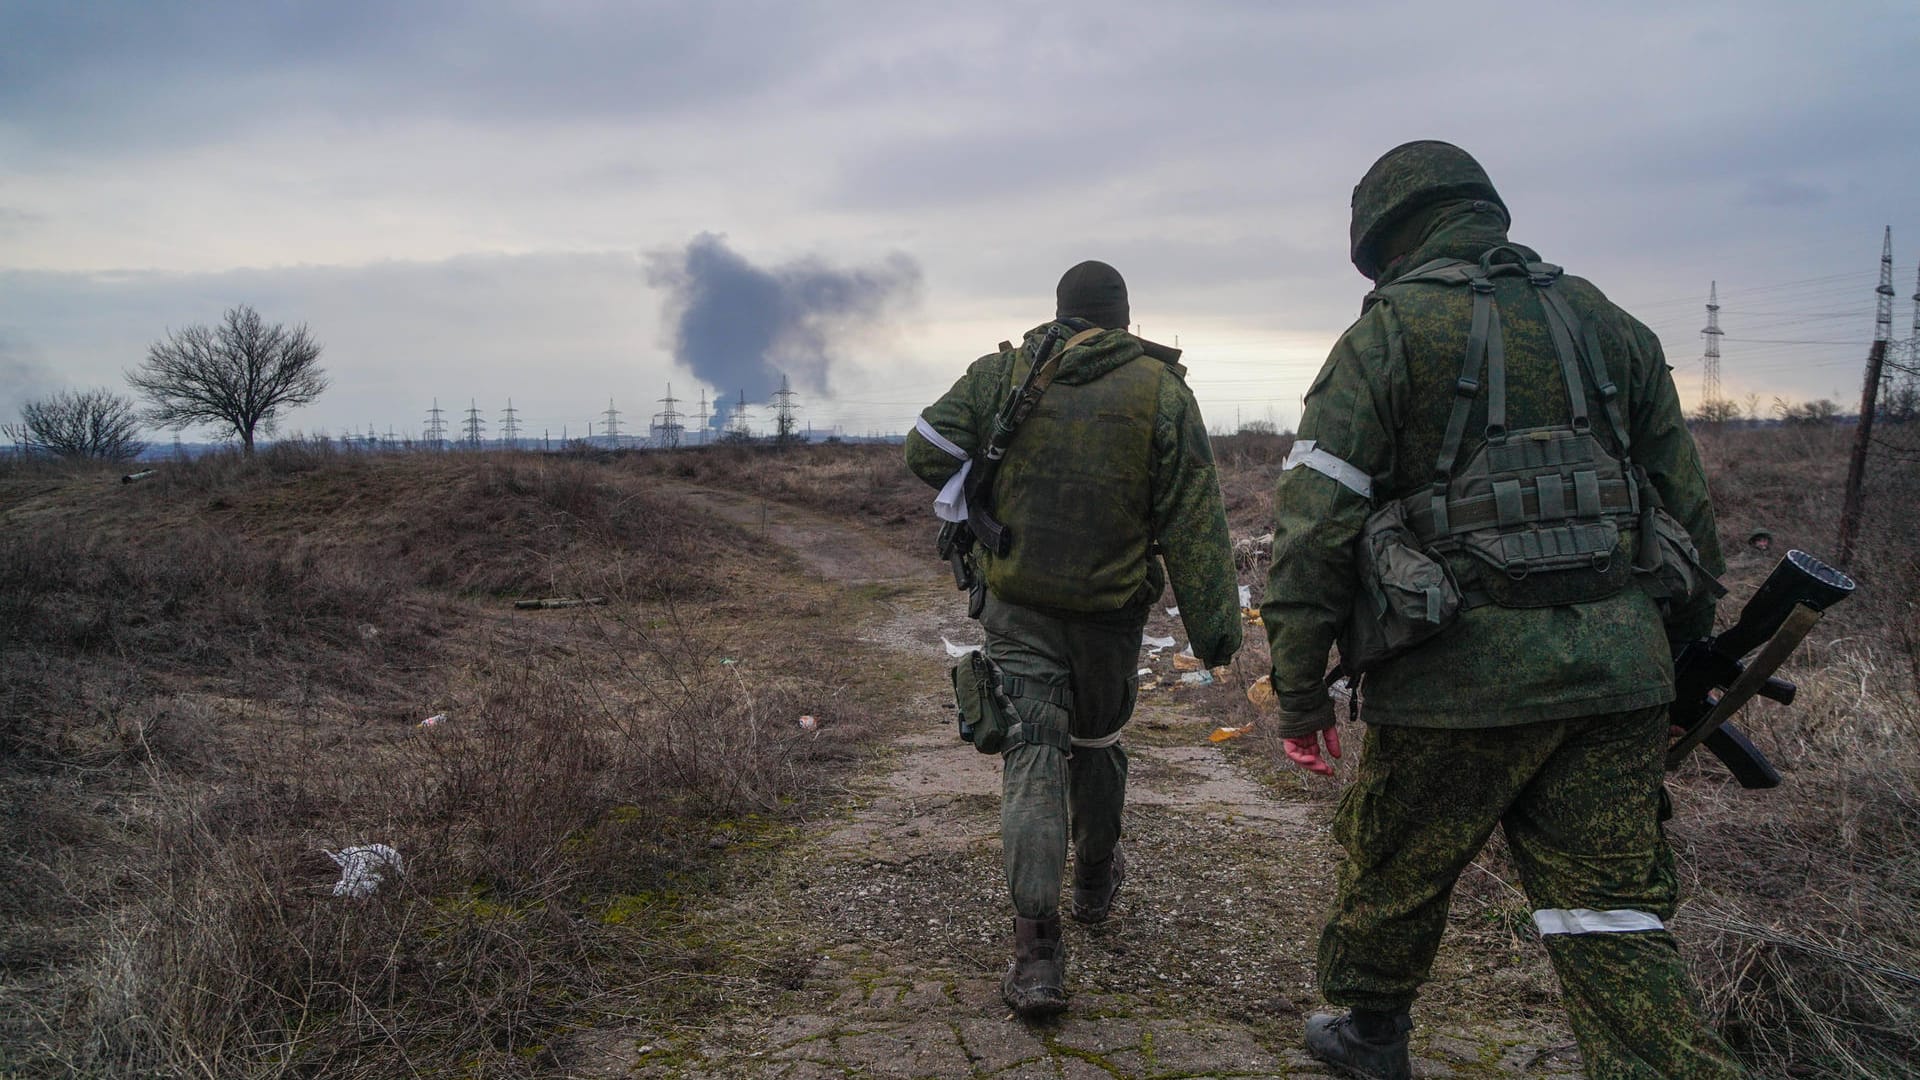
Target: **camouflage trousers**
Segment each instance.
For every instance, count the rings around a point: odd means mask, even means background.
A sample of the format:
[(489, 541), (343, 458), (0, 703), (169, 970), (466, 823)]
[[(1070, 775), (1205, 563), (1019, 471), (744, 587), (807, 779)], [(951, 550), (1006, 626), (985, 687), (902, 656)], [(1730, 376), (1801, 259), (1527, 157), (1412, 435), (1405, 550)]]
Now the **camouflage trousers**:
[[(1106, 862), (1119, 840), (1128, 769), (1127, 755), (1117, 741), (1103, 747), (1075, 745), (1070, 755), (1055, 747), (1021, 742), (1003, 750), (1001, 833), (1006, 876), (1016, 915), (1039, 920), (1057, 915), (1070, 833), (1075, 859), (1083, 866)], [(1136, 672), (1146, 609), (1129, 609), (1109, 615), (1066, 620), (998, 600), (989, 594), (981, 619), (987, 635), (985, 653), (1000, 667), (1021, 722), (1065, 729), (1074, 740), (1101, 740), (1118, 733), (1133, 713), (1137, 692)]]
[(1319, 970), (1323, 993), (1334, 1004), (1387, 1011), (1408, 1006), (1428, 974), (1443, 931), (1452, 888), (1498, 825), (1503, 830), (1557, 976), (1589, 1077), (1614, 1078), (1719, 1078), (1741, 1074), (1726, 1044), (1699, 1019), (1688, 972), (1665, 922), (1674, 912), (1677, 891), (1671, 850), (1658, 823), (1667, 731), (1665, 707), (1491, 729), (1437, 729), (1376, 725), (1368, 728), (1358, 778), (1343, 794), (1333, 830), (1346, 855), (1339, 869), (1336, 907), (1320, 939)]

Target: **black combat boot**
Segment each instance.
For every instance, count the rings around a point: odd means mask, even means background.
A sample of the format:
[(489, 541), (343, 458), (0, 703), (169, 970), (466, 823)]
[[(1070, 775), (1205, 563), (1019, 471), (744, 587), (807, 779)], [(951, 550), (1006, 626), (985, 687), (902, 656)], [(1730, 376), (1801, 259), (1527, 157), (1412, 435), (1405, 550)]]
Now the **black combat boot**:
[(1058, 915), (1047, 919), (1015, 918), (1015, 958), (1002, 982), (1002, 997), (1022, 1019), (1033, 1019), (1054, 1015), (1066, 1009), (1067, 1000), (1064, 988), (1065, 949)]
[(1108, 860), (1090, 867), (1076, 859), (1070, 916), (1076, 921), (1090, 924), (1105, 921), (1109, 916), (1114, 898), (1125, 877), (1125, 862), (1122, 849), (1116, 846)]
[(1344, 1014), (1315, 1014), (1305, 1022), (1305, 1042), (1312, 1056), (1362, 1080), (1411, 1080), (1412, 1074), (1409, 1046), (1412, 1024), (1407, 1011), (1383, 1012), (1357, 1009)]

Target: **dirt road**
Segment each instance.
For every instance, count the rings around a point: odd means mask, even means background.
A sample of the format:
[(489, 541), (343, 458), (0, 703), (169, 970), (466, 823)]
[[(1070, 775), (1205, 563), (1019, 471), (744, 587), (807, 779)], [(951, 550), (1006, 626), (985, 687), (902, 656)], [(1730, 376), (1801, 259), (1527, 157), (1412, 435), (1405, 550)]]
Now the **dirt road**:
[[(1146, 692), (1125, 741), (1133, 765), (1124, 827), (1130, 874), (1110, 922), (1094, 929), (1067, 923), (1070, 1010), (1059, 1021), (1031, 1026), (1010, 1017), (996, 990), (1012, 938), (998, 847), (998, 759), (976, 753), (953, 735), (943, 639), (970, 646), (982, 640), (940, 567), (841, 523), (739, 495), (699, 491), (688, 502), (784, 543), (826, 580), (881, 595), (882, 616), (860, 634), (877, 666), (906, 664), (916, 677), (907, 720), (833, 815), (714, 900), (703, 929), (747, 955), (766, 957), (763, 973), (738, 985), (731, 1007), (700, 1029), (593, 1032), (593, 1064), (574, 1075), (663, 1077), (1138, 1078), (1329, 1076), (1300, 1050), (1300, 1020), (1318, 1004), (1313, 984), (1313, 943), (1330, 891), (1335, 848), (1326, 834), (1326, 797), (1306, 798), (1303, 778), (1249, 767), (1244, 754), (1206, 741), (1214, 722), (1177, 690)], [(1440, 1022), (1417, 1009), (1416, 1074), (1430, 1077), (1578, 1075), (1578, 1064), (1565, 1027), (1512, 1014), (1459, 1023), (1460, 1008), (1448, 1008)]]

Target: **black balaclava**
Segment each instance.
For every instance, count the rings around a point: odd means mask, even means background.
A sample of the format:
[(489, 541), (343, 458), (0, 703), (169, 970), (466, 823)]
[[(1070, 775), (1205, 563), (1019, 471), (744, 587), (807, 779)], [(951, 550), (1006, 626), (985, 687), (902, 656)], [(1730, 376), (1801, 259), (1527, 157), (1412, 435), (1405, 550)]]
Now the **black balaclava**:
[(1057, 302), (1056, 319), (1080, 318), (1106, 329), (1122, 329), (1130, 324), (1130, 310), (1125, 282), (1117, 270), (1104, 262), (1089, 260), (1074, 266), (1061, 277), (1056, 292)]

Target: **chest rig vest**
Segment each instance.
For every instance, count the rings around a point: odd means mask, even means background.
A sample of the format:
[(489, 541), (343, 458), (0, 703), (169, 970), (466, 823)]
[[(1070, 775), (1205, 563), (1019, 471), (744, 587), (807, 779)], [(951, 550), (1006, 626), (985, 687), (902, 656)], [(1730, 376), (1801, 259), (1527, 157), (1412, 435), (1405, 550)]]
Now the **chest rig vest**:
[[(1555, 286), (1563, 271), (1558, 266), (1532, 261), (1503, 244), (1486, 251), (1477, 263), (1441, 259), (1417, 268), (1388, 287), (1420, 283), (1469, 288), (1473, 300), (1469, 334), (1445, 432), (1428, 485), (1399, 500), (1407, 529), (1421, 546), (1446, 558), (1459, 579), (1463, 607), (1492, 603), (1510, 607), (1537, 607), (1586, 602), (1615, 594), (1631, 582), (1639, 552), (1634, 542), (1643, 522), (1643, 481), (1629, 459), (1630, 435), (1597, 337)], [(1569, 417), (1565, 424), (1509, 430), (1507, 423), (1506, 358), (1494, 278), (1524, 275), (1540, 302), (1566, 393)], [(1458, 460), (1471, 409), (1484, 393), (1488, 407), (1482, 443), (1463, 464)], [(1617, 454), (1597, 434), (1585, 387), (1591, 381)]]

